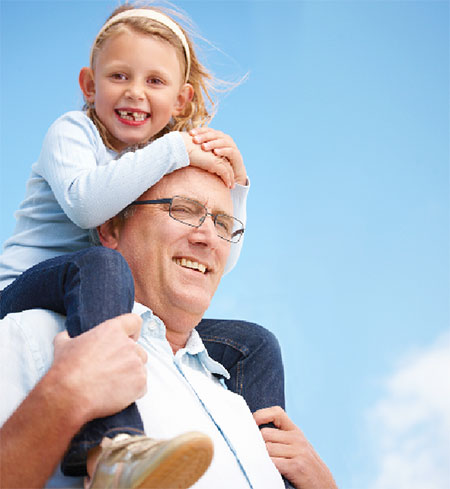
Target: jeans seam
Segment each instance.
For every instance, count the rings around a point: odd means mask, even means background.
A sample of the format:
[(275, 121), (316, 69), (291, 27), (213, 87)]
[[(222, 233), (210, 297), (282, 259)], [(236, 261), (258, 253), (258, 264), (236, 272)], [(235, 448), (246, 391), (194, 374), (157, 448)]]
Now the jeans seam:
[(247, 356), (249, 351), (247, 347), (241, 347), (239, 344), (228, 338), (225, 338), (220, 336), (202, 335), (202, 341), (208, 341), (220, 343), (230, 346), (234, 348), (239, 351), (242, 355)]
[[(242, 348), (239, 344), (230, 339), (219, 336), (207, 335), (203, 335), (202, 340), (205, 342), (215, 342), (225, 344), (235, 349), (241, 353), (243, 357), (247, 357), (249, 351), (247, 347)], [(235, 392), (243, 396), (244, 375), (244, 371), (243, 366), (244, 361), (243, 359), (236, 362), (236, 377)]]
[(237, 370), (239, 373), (237, 376), (238, 381), (239, 379), (239, 389), (237, 389), (237, 392), (241, 395), (243, 396), (244, 375), (243, 362), (243, 360), (239, 360), (237, 366)]

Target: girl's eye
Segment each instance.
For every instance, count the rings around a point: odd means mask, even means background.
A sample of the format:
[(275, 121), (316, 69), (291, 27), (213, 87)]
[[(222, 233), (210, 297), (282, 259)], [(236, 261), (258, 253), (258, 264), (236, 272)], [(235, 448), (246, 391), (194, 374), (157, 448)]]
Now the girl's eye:
[(147, 82), (151, 85), (162, 85), (163, 83), (163, 82), (160, 78), (154, 77), (150, 77), (152, 78), (148, 78)]
[(115, 80), (126, 80), (126, 76), (124, 74), (120, 73), (115, 73), (111, 75), (111, 78)]

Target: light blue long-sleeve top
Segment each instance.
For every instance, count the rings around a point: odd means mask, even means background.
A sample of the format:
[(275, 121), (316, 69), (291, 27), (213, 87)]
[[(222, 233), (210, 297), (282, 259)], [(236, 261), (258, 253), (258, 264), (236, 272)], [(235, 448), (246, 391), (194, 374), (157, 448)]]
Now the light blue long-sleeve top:
[[(119, 155), (105, 146), (96, 127), (83, 111), (73, 111), (65, 114), (55, 121), (47, 132), (39, 158), (32, 166), (32, 172), (27, 184), (25, 197), (16, 214), (16, 227), (12, 237), (5, 242), (3, 252), (0, 256), (0, 291), (24, 271), (41, 261), (67, 253), (80, 250), (89, 246), (89, 231), (114, 216), (162, 178), (166, 174), (190, 164), (181, 133), (172, 132), (139, 150)], [(245, 225), (246, 219), (246, 201), (249, 187), (237, 185), (231, 190), (235, 214)], [(230, 271), (237, 262), (242, 245), (242, 241), (232, 246), (225, 271)]]
[[(166, 338), (165, 324), (147, 308), (136, 303), (133, 312), (142, 315), (143, 321), (139, 343), (148, 354), (147, 371), (147, 393), (137, 403), (147, 435), (156, 438), (167, 439), (191, 430), (203, 432), (210, 437), (214, 445), (214, 458), (208, 470), (192, 488), (198, 489), (285, 489), (281, 477), (268, 455), (263, 439), (247, 405), (242, 397), (226, 389), (213, 374), (229, 375), (223, 366), (210, 358), (199, 335), (194, 329), (185, 346), (174, 354)], [(19, 405), (49, 368), (53, 360), (53, 338), (59, 332), (64, 331), (64, 317), (53, 312), (41, 310), (30, 310), (8, 316), (0, 322), (0, 391), (3, 397), (0, 406), (0, 427)], [(83, 488), (82, 479), (63, 476), (58, 468), (45, 487), (60, 487)]]

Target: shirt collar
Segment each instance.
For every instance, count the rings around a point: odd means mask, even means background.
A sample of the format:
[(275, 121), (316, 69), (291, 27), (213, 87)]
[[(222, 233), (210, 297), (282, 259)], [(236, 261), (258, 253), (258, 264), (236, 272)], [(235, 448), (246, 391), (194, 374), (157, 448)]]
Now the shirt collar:
[[(176, 354), (181, 356), (185, 354), (196, 356), (203, 366), (213, 374), (219, 375), (229, 380), (230, 375), (224, 366), (210, 357), (196, 329), (193, 329), (184, 348), (180, 349)], [(133, 313), (140, 315), (143, 319), (143, 323), (141, 333), (141, 337), (146, 337), (162, 339), (167, 342), (168, 348), (172, 351), (165, 337), (166, 329), (162, 320), (158, 317), (147, 307), (135, 301), (133, 309)]]

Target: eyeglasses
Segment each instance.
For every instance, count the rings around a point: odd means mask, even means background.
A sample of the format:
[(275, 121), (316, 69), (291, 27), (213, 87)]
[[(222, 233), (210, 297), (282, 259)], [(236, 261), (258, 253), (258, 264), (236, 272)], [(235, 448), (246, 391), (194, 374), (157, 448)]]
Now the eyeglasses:
[(229, 215), (220, 213), (214, 214), (208, 212), (205, 206), (197, 201), (185, 197), (175, 196), (174, 197), (154, 200), (147, 200), (135, 201), (130, 205), (165, 204), (169, 204), (169, 216), (177, 221), (192, 227), (199, 228), (208, 216), (212, 217), (217, 235), (224, 240), (234, 243), (238, 243), (244, 232), (244, 224), (239, 220)]

